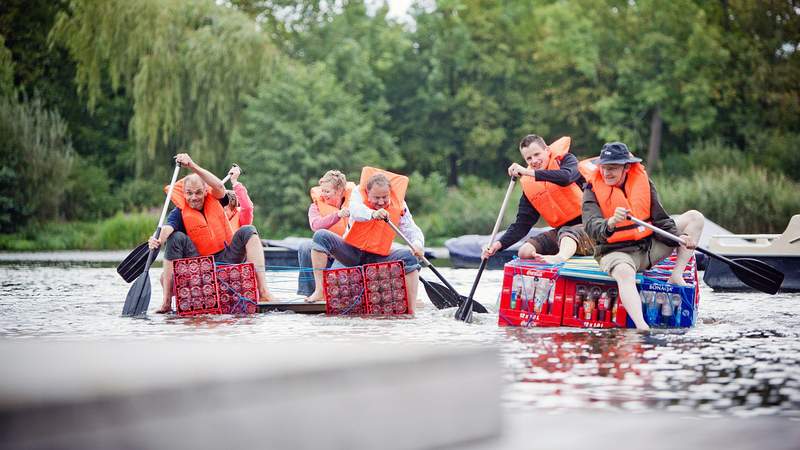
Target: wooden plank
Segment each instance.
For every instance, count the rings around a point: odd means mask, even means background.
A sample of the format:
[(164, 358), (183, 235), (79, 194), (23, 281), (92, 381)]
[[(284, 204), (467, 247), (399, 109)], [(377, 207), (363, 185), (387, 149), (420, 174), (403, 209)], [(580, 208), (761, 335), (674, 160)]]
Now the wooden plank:
[(276, 311), (290, 311), (301, 314), (325, 314), (325, 302), (310, 303), (302, 302), (272, 302), (268, 303), (258, 303), (258, 309), (260, 313), (264, 313)]

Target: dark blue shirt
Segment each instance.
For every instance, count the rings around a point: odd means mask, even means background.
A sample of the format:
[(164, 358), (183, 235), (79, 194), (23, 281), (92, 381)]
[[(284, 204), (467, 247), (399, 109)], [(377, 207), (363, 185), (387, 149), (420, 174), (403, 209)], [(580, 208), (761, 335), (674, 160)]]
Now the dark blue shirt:
[[(174, 208), (168, 215), (166, 221), (166, 225), (170, 226), (174, 229), (173, 233), (179, 231), (185, 233), (186, 231), (182, 217), (181, 210), (178, 208)], [(219, 199), (220, 204), (224, 207), (228, 205), (229, 201), (228, 196), (226, 195)]]

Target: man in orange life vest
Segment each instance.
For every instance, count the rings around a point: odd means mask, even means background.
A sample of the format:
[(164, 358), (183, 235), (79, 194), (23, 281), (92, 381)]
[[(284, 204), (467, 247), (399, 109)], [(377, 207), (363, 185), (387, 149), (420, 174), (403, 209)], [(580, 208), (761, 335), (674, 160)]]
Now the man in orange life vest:
[(581, 217), (582, 188), (585, 180), (579, 171), (577, 158), (569, 152), (570, 137), (562, 137), (548, 146), (540, 136), (532, 134), (523, 138), (519, 145), (520, 152), (528, 164), (527, 168), (514, 162), (508, 169), (509, 176), (520, 176), (524, 192), (520, 198), (516, 220), (508, 229), (499, 240), (483, 251), (483, 258), (487, 258), (499, 251), (512, 245), (524, 237), (538, 221), (541, 216), (553, 229), (535, 236), (520, 247), (518, 254), (520, 258), (533, 258), (539, 255), (549, 263), (562, 263), (575, 254), (584, 255), (591, 255), (593, 251), (593, 243), (583, 229)]
[(605, 144), (601, 151), (597, 169), (588, 177), (583, 199), (583, 219), (587, 232), (596, 242), (596, 256), (602, 270), (610, 274), (618, 282), (620, 299), (638, 329), (650, 329), (643, 317), (641, 303), (635, 283), (635, 274), (648, 269), (672, 253), (677, 244), (627, 220), (627, 214), (652, 224), (656, 227), (680, 237), (687, 243), (678, 247), (676, 265), (669, 279), (669, 283), (685, 285), (682, 275), (685, 267), (702, 232), (704, 219), (701, 213), (691, 210), (673, 220), (665, 211), (659, 200), (655, 187), (649, 178), (639, 158), (633, 157), (624, 143), (614, 142)]
[[(424, 236), (414, 221), (404, 199), (408, 183), (407, 177), (370, 167), (363, 167), (360, 183), (351, 193), (350, 202), (350, 227), (343, 238), (328, 230), (320, 230), (314, 233), (311, 257), (315, 280), (315, 292), (306, 300), (311, 301), (323, 301), (322, 271), (326, 266), (329, 256), (335, 258), (337, 263), (346, 266), (360, 265), (385, 261), (402, 260), (405, 267), (405, 274), (409, 305), (409, 313), (413, 314), (417, 296), (420, 266), (417, 257), (424, 256)], [(404, 248), (392, 249), (392, 244), (395, 234), (385, 220), (391, 220), (412, 243), (411, 250)]]
[(241, 227), (234, 233), (223, 208), (227, 205), (228, 199), (223, 183), (214, 175), (195, 163), (188, 154), (183, 153), (176, 156), (176, 162), (191, 169), (194, 173), (176, 183), (172, 196), (172, 201), (177, 207), (170, 212), (158, 238), (151, 238), (148, 245), (152, 249), (158, 248), (166, 243), (164, 262), (164, 301), (157, 313), (165, 313), (171, 311), (172, 278), (173, 260), (188, 257), (214, 255), (215, 261), (230, 263), (252, 262), (255, 266), (261, 301), (269, 301), (273, 298), (266, 285), (263, 247), (256, 229), (251, 225)]
[[(318, 181), (319, 185), (314, 187), (310, 191), (312, 202), (309, 207), (308, 212), (309, 226), (313, 232), (325, 229), (343, 237), (348, 227), (349, 209), (349, 200), (355, 184), (347, 181), (345, 175), (337, 170), (329, 170)], [(301, 244), (298, 248), (298, 261), (300, 269), (297, 294), (307, 296), (313, 293), (315, 289), (315, 282), (313, 274), (308, 271), (312, 268), (311, 255), (313, 240)], [(326, 268), (331, 266), (334, 260), (329, 258)]]

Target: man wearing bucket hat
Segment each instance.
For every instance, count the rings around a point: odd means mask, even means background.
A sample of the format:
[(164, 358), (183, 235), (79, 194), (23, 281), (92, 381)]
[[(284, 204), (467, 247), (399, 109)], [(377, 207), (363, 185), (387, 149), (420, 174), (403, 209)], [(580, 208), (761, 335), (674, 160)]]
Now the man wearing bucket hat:
[(604, 145), (596, 162), (598, 168), (587, 177), (587, 185), (583, 195), (582, 216), (586, 231), (595, 242), (595, 255), (602, 270), (610, 274), (618, 282), (620, 299), (638, 329), (649, 329), (643, 317), (641, 305), (635, 283), (635, 273), (646, 270), (671, 254), (677, 244), (662, 238), (645, 227), (638, 226), (628, 219), (628, 215), (640, 219), (674, 235), (679, 235), (687, 243), (678, 247), (676, 265), (668, 281), (674, 284), (685, 284), (682, 276), (685, 266), (690, 258), (701, 234), (704, 223), (702, 214), (692, 209), (673, 220), (666, 212), (660, 202), (655, 188), (639, 158), (634, 157), (624, 143), (612, 142)]

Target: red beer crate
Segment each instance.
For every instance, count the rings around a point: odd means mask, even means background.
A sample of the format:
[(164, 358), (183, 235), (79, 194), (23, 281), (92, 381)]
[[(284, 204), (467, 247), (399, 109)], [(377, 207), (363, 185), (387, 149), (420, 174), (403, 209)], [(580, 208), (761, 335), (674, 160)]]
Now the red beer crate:
[(173, 262), (174, 274), (174, 288), (176, 299), (176, 307), (178, 315), (185, 316), (214, 313), (219, 313), (219, 305), (213, 256), (202, 256), (193, 258), (178, 259)]
[(363, 266), (365, 281), (367, 314), (374, 315), (395, 315), (408, 313), (408, 294), (405, 279), (404, 265), (402, 261), (391, 261), (391, 262), (368, 264)]
[(253, 263), (244, 263), (242, 264), (219, 265), (216, 269), (216, 274), (220, 305), (220, 313), (225, 314), (253, 314), (257, 312), (257, 303), (259, 299), (259, 294), (256, 276), (255, 267)]
[(562, 325), (570, 327), (595, 328), (604, 328), (625, 327), (626, 323), (627, 313), (619, 298), (617, 283), (613, 282), (592, 281), (562, 277), (564, 288), (564, 307)]
[(361, 267), (349, 267), (351, 268), (328, 269), (323, 271), (323, 291), (326, 304), (326, 314), (331, 315), (362, 315), (367, 313), (366, 301), (365, 297), (363, 275)]
[(505, 265), (498, 320), (498, 326), (548, 327), (561, 325), (563, 306), (564, 302), (563, 285), (558, 276), (558, 268), (553, 266), (530, 260), (515, 259)]

